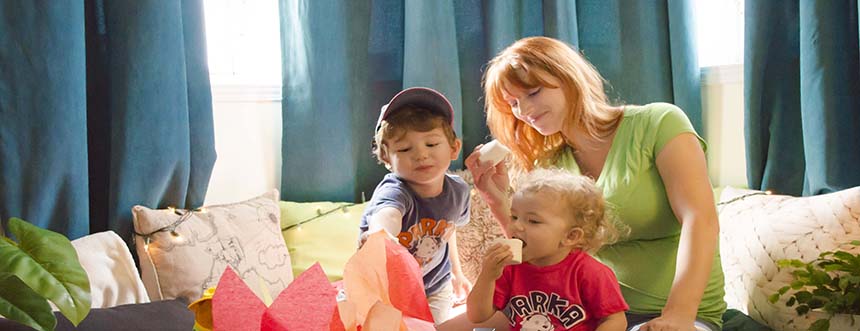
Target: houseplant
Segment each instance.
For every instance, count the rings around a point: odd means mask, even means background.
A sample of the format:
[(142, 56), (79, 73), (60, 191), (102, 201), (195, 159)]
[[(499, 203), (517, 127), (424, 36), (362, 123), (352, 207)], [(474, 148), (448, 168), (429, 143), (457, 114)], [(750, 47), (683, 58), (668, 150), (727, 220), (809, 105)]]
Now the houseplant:
[(53, 330), (57, 322), (48, 301), (54, 303), (61, 313), (76, 326), (84, 319), (89, 312), (91, 304), (89, 280), (79, 261), (75, 250), (68, 239), (61, 234), (38, 227), (18, 218), (11, 218), (8, 223), (9, 231), (19, 242), (9, 239), (0, 226), (0, 315), (38, 330)]
[[(786, 259), (778, 261), (778, 266), (792, 268), (793, 282), (788, 286), (784, 286), (768, 298), (771, 303), (776, 303), (779, 297), (793, 290), (786, 303), (789, 307), (795, 306), (798, 315), (806, 315), (813, 311), (821, 311), (823, 317), (817, 319), (810, 326), (809, 330), (816, 331), (825, 331), (830, 329), (832, 320), (839, 314), (847, 314), (852, 326), (856, 323), (854, 315), (860, 314), (860, 253), (855, 254), (842, 250), (835, 250), (821, 253), (818, 258), (807, 263), (796, 259)], [(860, 241), (856, 240), (849, 243), (849, 245), (860, 246)]]

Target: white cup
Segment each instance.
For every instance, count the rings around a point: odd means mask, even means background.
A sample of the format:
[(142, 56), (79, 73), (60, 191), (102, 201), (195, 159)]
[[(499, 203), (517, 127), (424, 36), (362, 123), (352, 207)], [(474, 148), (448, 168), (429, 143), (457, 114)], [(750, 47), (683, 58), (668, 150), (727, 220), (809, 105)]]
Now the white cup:
[(494, 166), (503, 160), (510, 152), (508, 148), (496, 140), (493, 140), (483, 145), (479, 150), (480, 154), (480, 161), (483, 162), (491, 161)]
[(505, 238), (500, 238), (493, 241), (493, 243), (501, 243), (509, 247), (513, 254), (513, 258), (512, 260), (514, 264), (518, 264), (522, 263), (522, 246), (523, 242), (519, 239), (513, 238), (509, 239)]

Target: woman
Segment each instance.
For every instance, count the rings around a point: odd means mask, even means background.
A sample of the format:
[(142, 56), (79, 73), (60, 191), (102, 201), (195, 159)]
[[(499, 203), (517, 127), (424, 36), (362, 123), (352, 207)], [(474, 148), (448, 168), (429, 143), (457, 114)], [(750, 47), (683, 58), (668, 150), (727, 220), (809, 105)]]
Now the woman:
[[(504, 50), (490, 62), (484, 80), (487, 120), (492, 135), (512, 151), (513, 171), (529, 171), (538, 167), (558, 167), (594, 178), (613, 208), (616, 217), (630, 228), (630, 234), (619, 242), (601, 250), (596, 256), (616, 273), (625, 299), (630, 306), (628, 328), (635, 330), (719, 330), (726, 305), (723, 301), (723, 276), (717, 251), (718, 222), (706, 166), (704, 141), (697, 135), (685, 114), (673, 104), (657, 103), (640, 106), (613, 106), (607, 101), (602, 78), (593, 66), (569, 46), (557, 40), (544, 37), (533, 37), (519, 40)], [(477, 188), (502, 226), (509, 222), (510, 190), (508, 171), (504, 162), (494, 166), (479, 161), (480, 153), (476, 150), (465, 160)]]

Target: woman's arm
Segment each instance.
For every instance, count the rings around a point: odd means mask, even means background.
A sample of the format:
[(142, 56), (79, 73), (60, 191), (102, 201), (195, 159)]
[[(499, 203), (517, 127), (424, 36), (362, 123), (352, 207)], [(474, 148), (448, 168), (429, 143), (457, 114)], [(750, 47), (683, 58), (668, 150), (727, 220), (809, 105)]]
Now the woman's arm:
[(510, 189), (510, 184), (507, 167), (504, 161), (494, 166), (489, 162), (479, 162), (480, 154), (479, 150), (482, 145), (478, 145), (473, 152), (466, 159), (464, 163), (472, 175), (475, 188), (479, 191), (483, 199), (487, 204), (492, 214), (500, 225), (505, 236), (510, 238), (507, 228), (510, 222), (509, 214), (510, 210), (510, 197), (508, 193)]
[(684, 133), (670, 140), (659, 153), (656, 160), (658, 170), (663, 180), (671, 207), (681, 225), (680, 241), (677, 254), (675, 275), (668, 299), (660, 317), (646, 324), (641, 330), (691, 330), (710, 275), (718, 239), (719, 225), (710, 182), (708, 177), (705, 155), (697, 138), (692, 133)]
[(627, 327), (627, 322), (626, 317), (624, 312), (622, 311), (610, 315), (602, 319), (600, 323), (596, 329), (596, 331), (624, 331)]

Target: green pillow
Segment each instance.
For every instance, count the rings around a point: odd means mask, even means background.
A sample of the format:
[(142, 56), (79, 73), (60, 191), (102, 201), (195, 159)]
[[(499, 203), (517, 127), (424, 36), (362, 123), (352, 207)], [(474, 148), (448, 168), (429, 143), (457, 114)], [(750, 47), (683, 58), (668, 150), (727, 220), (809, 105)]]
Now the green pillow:
[[(347, 261), (356, 251), (360, 220), (367, 203), (357, 204), (338, 202), (310, 202), (302, 203), (296, 202), (280, 201), (282, 235), (289, 250), (294, 276), (297, 276), (318, 261), (331, 281), (337, 281), (343, 278), (344, 267)], [(299, 222), (305, 222), (299, 226)]]

